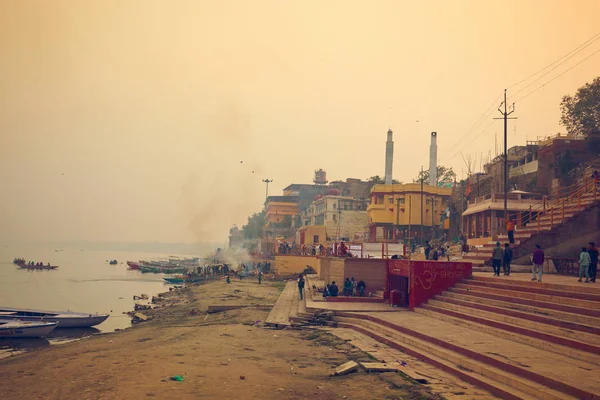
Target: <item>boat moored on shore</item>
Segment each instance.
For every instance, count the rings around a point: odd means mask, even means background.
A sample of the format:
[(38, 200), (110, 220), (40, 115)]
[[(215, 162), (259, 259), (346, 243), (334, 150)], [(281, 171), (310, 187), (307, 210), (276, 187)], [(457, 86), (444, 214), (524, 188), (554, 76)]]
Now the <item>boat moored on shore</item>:
[(55, 322), (59, 324), (61, 328), (85, 328), (97, 325), (105, 321), (109, 316), (109, 314), (100, 314), (98, 313), (92, 314), (68, 311), (51, 311), (24, 309), (10, 308), (0, 307), (0, 322), (10, 320), (37, 322), (45, 321), (50, 322)]
[(0, 320), (0, 337), (19, 338), (43, 337), (49, 334), (57, 327), (58, 323), (56, 322), (36, 322), (13, 320)]

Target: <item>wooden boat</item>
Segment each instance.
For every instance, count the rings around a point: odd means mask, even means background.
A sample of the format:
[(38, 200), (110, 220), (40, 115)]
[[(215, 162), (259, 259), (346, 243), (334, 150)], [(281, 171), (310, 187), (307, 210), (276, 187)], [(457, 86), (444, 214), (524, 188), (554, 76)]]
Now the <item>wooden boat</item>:
[(0, 337), (22, 338), (25, 337), (41, 337), (49, 334), (57, 327), (58, 323), (56, 322), (34, 322), (14, 320), (0, 320)]
[(139, 262), (127, 261), (127, 265), (128, 265), (130, 269), (135, 270), (139, 270), (141, 266), (141, 264)]
[(169, 277), (164, 277), (163, 279), (168, 283), (176, 284), (187, 283), (192, 283), (199, 282), (203, 279), (202, 278), (201, 276), (195, 276), (189, 277), (182, 275), (177, 275), (179, 276)]
[(181, 274), (186, 272), (186, 268), (184, 267), (178, 267), (150, 266), (146, 266), (142, 265), (139, 270), (143, 273), (153, 273), (176, 274)]
[(110, 260), (109, 264), (111, 265), (115, 265), (119, 263), (118, 262), (117, 260)]
[(14, 261), (15, 264), (21, 268), (27, 269), (46, 270), (52, 270), (58, 268), (58, 266), (56, 265), (31, 265), (24, 261), (20, 260), (18, 261)]
[(100, 314), (98, 313), (92, 314), (68, 311), (49, 311), (11, 308), (0, 307), (0, 321), (12, 320), (29, 321), (42, 321), (59, 323), (60, 328), (85, 328), (97, 325), (105, 321), (109, 316), (109, 314)]

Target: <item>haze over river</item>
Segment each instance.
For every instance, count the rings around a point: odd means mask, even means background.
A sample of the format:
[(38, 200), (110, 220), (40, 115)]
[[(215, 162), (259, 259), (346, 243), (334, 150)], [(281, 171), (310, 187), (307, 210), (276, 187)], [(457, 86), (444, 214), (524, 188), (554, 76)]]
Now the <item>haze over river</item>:
[[(131, 326), (131, 318), (122, 312), (134, 310), (133, 295), (144, 293), (151, 297), (161, 292), (167, 291), (169, 286), (163, 283), (164, 274), (142, 274), (138, 271), (129, 270), (126, 261), (145, 259), (150, 260), (163, 259), (175, 254), (164, 254), (118, 251), (101, 251), (70, 248), (61, 249), (45, 246), (17, 246), (3, 245), (0, 249), (0, 307), (13, 307), (52, 310), (69, 310), (90, 313), (109, 313), (110, 317), (103, 323), (92, 329), (76, 332), (79, 330), (56, 329), (56, 336), (71, 334), (75, 337), (98, 332), (110, 332), (117, 328), (125, 328)], [(55, 270), (28, 270), (17, 267), (13, 262), (14, 257), (22, 257), (29, 261), (48, 263), (60, 266)], [(38, 339), (20, 339), (13, 342), (0, 343), (0, 349), (10, 347), (26, 348), (29, 344), (41, 346), (49, 342)], [(118, 265), (112, 265), (107, 262), (112, 259), (117, 259)]]

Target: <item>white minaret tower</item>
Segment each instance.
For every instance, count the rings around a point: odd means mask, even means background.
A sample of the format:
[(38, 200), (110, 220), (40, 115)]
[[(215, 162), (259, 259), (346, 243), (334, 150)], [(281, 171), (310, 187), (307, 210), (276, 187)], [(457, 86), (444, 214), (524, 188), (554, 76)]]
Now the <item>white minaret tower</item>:
[(393, 156), (394, 149), (393, 136), (393, 132), (390, 128), (387, 133), (386, 151), (385, 166), (385, 185), (392, 185)]
[(429, 185), (433, 186), (437, 186), (437, 132), (431, 132), (430, 156), (429, 177)]

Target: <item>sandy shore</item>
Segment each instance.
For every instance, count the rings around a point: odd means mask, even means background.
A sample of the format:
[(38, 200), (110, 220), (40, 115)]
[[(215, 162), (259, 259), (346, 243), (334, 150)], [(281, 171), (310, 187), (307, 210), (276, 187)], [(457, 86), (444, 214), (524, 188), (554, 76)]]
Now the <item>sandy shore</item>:
[[(154, 316), (152, 320), (121, 332), (111, 333), (0, 360), (2, 399), (195, 399), (201, 398), (252, 399), (434, 399), (423, 386), (413, 385), (394, 373), (370, 374), (359, 372), (344, 376), (330, 377), (333, 368), (351, 359), (369, 361), (369, 357), (351, 345), (324, 332), (312, 330), (270, 330), (261, 326), (268, 313), (267, 309), (245, 308), (210, 314), (206, 313), (209, 305), (230, 304), (274, 304), (283, 286), (283, 282), (264, 282), (261, 286), (254, 280), (244, 280), (225, 285), (222, 280), (166, 294), (161, 308), (143, 313)], [(169, 381), (169, 376), (182, 375), (184, 382)]]

